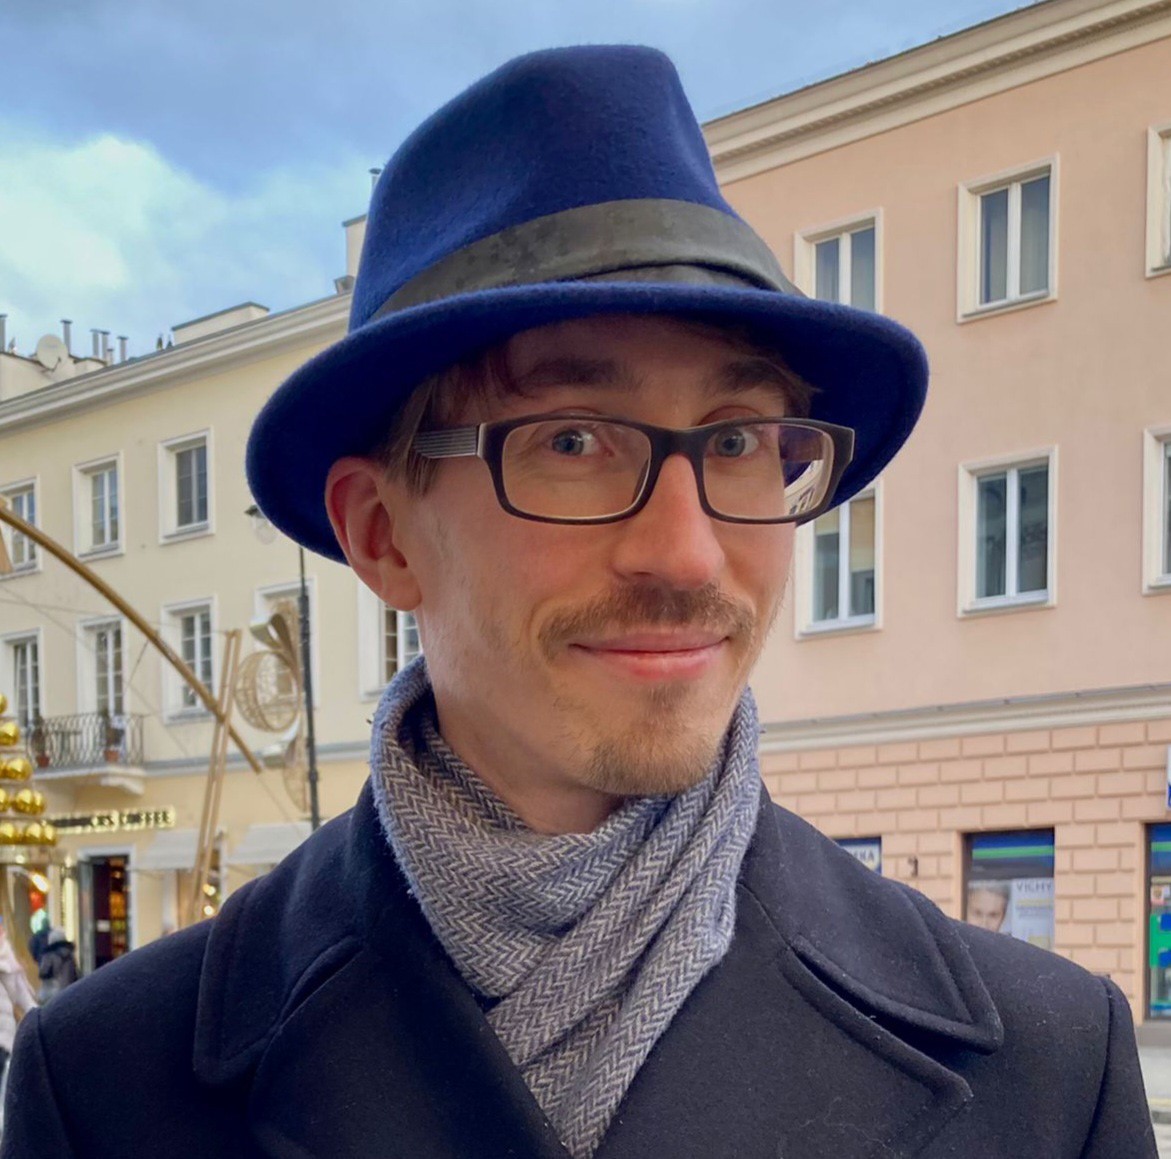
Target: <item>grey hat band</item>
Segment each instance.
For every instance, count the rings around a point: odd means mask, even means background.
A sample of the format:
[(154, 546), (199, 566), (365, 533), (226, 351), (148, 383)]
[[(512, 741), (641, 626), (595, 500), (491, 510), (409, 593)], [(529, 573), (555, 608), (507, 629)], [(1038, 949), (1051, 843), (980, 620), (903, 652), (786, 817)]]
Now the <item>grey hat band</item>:
[(707, 284), (767, 289), (799, 295), (762, 239), (743, 222), (711, 207), (669, 199), (643, 199), (606, 202), (553, 213), (509, 228), (454, 251), (403, 284), (371, 317), (378, 318), (416, 306), (476, 291), (551, 282), (585, 280)]

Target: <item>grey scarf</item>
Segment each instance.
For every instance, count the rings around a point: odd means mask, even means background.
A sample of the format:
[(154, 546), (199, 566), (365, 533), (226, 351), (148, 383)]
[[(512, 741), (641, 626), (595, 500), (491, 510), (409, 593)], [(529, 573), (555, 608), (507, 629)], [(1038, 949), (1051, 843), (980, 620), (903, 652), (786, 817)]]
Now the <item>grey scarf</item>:
[(722, 752), (702, 783), (676, 796), (630, 799), (591, 834), (536, 835), (460, 761), (439, 736), (427, 671), (421, 658), (398, 675), (384, 693), (374, 721), (371, 762), (380, 822), (429, 924), (468, 985), (490, 1004), (486, 1017), (574, 1159), (591, 1157), (640, 1066), (701, 978), (724, 957), (734, 932), (736, 879), (756, 821), (760, 792), (756, 706), (747, 691), (736, 709)]

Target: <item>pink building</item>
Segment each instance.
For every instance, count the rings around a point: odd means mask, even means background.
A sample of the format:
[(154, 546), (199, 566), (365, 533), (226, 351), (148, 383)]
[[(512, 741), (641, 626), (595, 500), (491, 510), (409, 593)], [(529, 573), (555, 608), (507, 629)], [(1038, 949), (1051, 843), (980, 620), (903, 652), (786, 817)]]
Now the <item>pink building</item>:
[(767, 781), (776, 797), (892, 876), (920, 888), (948, 911), (1052, 948), (1121, 984), (1140, 1019), (1171, 1017), (1171, 359), (1171, 3), (1051, 0), (708, 124), (707, 135), (728, 198), (776, 250), (806, 292), (879, 310), (909, 325), (923, 338), (934, 366), (928, 406), (912, 442), (868, 494), (801, 531), (787, 606), (756, 676)]

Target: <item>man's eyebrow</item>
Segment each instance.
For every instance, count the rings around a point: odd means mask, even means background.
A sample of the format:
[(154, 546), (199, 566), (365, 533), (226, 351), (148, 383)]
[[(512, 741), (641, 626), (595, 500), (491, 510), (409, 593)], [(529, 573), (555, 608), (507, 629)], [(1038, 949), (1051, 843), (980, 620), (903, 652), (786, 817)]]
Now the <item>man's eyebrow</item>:
[(610, 388), (628, 384), (628, 376), (624, 375), (618, 363), (613, 360), (566, 356), (560, 356), (539, 361), (523, 373), (516, 376), (511, 385), (521, 396), (530, 397), (546, 388), (560, 386), (594, 386)]
[(747, 356), (727, 362), (714, 374), (708, 378), (705, 387), (709, 397), (727, 393), (736, 394), (762, 388), (774, 393), (785, 403), (792, 402), (792, 386), (789, 377), (776, 363), (765, 357)]

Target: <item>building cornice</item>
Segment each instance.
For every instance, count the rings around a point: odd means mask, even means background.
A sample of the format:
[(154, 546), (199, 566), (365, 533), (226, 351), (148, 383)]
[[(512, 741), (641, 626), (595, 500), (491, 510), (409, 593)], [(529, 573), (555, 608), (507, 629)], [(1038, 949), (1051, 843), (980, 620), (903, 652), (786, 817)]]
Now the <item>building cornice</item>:
[(1015, 697), (910, 709), (765, 724), (760, 747), (763, 754), (894, 743), (983, 734), (1041, 730), (1149, 720), (1171, 717), (1171, 683)]
[(720, 182), (725, 184), (867, 137), (1167, 36), (1171, 36), (1171, 0), (1046, 0), (1021, 10), (708, 123), (704, 130)]
[(315, 343), (323, 345), (340, 338), (346, 330), (351, 296), (344, 293), (247, 323), (143, 357), (64, 380), (0, 402), (0, 435), (128, 398), (164, 390), (262, 358), (272, 357), (284, 350)]

